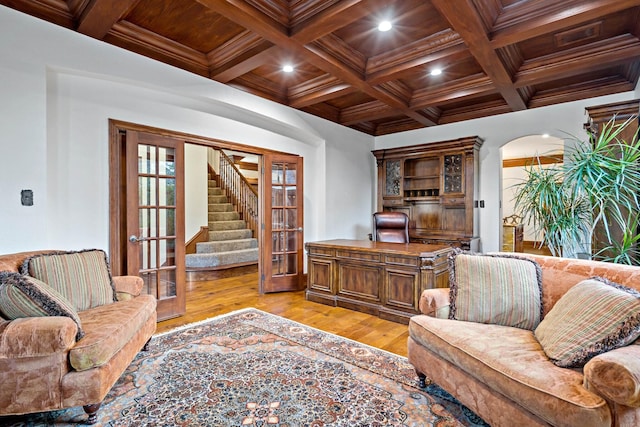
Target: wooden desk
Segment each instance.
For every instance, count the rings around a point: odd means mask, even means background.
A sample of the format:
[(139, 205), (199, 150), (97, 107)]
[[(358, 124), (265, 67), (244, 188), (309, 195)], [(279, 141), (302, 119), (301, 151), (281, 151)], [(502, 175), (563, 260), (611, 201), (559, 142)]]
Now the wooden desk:
[(524, 233), (523, 224), (503, 224), (503, 241), (502, 250), (506, 252), (524, 252), (523, 243), (523, 239)]
[(452, 250), (449, 246), (411, 243), (407, 244), (374, 242), (367, 240), (329, 240), (325, 241), (305, 243), (305, 247), (308, 253), (308, 275), (306, 296), (307, 300), (364, 312), (401, 323), (408, 323), (410, 317), (418, 313), (418, 303), (423, 290), (436, 287), (448, 287), (449, 274), (448, 269), (448, 255)]

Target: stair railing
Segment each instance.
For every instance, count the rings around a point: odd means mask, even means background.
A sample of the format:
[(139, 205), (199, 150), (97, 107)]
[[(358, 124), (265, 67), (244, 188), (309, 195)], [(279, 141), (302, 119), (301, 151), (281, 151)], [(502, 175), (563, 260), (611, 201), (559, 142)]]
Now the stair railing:
[(257, 238), (258, 234), (258, 193), (242, 174), (231, 159), (225, 153), (220, 150), (216, 150), (219, 154), (219, 169), (218, 174), (219, 180), (218, 184), (224, 191), (229, 200), (240, 215), (241, 219), (247, 223), (247, 227), (252, 230), (253, 236)]

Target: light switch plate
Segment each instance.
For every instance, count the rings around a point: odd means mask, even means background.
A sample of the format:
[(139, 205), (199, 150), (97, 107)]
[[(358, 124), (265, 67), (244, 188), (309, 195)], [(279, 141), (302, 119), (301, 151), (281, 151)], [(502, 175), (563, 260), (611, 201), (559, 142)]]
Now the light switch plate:
[(22, 190), (21, 193), (21, 204), (24, 206), (33, 206), (33, 191), (31, 190)]

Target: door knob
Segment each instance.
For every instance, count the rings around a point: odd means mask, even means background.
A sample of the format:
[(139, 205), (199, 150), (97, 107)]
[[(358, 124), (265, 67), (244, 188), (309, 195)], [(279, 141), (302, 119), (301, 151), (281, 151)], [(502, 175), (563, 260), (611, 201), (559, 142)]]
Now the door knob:
[(137, 237), (136, 235), (132, 235), (129, 237), (129, 241), (132, 243), (136, 243), (145, 240), (145, 239), (141, 237)]

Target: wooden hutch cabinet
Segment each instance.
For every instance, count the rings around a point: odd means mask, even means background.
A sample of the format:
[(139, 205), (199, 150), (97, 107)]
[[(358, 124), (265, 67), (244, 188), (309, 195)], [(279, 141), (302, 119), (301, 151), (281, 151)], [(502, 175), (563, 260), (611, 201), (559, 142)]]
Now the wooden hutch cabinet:
[(372, 152), (377, 162), (378, 211), (401, 211), (406, 213), (410, 220), (410, 241), (418, 243), (448, 245), (475, 251), (479, 250), (477, 199), (479, 162), (478, 153), (483, 140), (476, 136), (458, 139), (397, 148), (376, 150)]

